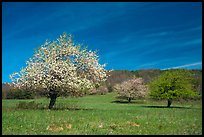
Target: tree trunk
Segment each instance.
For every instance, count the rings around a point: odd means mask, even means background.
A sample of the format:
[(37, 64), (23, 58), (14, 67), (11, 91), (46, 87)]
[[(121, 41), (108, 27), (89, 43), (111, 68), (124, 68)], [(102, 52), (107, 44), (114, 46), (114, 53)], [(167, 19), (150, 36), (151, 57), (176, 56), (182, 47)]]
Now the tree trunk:
[(50, 94), (50, 98), (49, 109), (52, 109), (56, 101), (57, 95), (57, 93), (50, 93), (49, 96)]
[(168, 103), (167, 107), (171, 107), (170, 106), (172, 103), (172, 99), (168, 99)]
[(130, 103), (131, 99), (132, 98), (128, 98), (128, 103)]

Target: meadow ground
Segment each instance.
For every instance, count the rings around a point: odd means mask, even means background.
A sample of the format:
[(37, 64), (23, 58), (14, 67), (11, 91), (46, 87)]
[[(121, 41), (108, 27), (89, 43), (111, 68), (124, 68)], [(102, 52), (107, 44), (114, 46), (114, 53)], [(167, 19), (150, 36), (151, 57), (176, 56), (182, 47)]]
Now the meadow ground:
[(135, 100), (131, 103), (121, 102), (117, 102), (116, 95), (115, 93), (109, 93), (105, 95), (93, 95), (77, 98), (68, 98), (58, 97), (56, 103), (56, 110), (40, 109), (41, 108), (33, 109), (19, 109), (15, 107), (20, 102), (30, 102), (35, 101), (36, 103), (40, 103), (45, 106), (49, 104), (49, 99), (45, 98), (30, 100), (2, 100), (2, 134), (5, 135), (11, 134), (15, 135), (20, 134), (26, 135), (37, 134), (37, 135), (44, 134), (63, 134), (61, 135), (72, 134), (76, 135), (79, 134), (84, 135), (88, 134), (95, 135), (105, 135), (109, 134), (124, 135), (196, 135), (202, 135), (202, 100), (196, 101), (180, 102), (174, 101), (171, 108), (166, 108), (167, 102), (165, 101), (139, 100)]

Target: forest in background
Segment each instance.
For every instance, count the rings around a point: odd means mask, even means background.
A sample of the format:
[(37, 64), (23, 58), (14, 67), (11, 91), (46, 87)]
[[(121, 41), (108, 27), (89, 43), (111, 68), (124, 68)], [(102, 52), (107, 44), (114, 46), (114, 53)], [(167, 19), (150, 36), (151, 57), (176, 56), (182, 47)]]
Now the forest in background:
[[(91, 94), (98, 94), (96, 93), (103, 94), (104, 94), (108, 92), (112, 92), (113, 90), (114, 85), (117, 84), (122, 83), (122, 82), (133, 78), (134, 77), (139, 77), (143, 78), (145, 83), (147, 84), (151, 81), (158, 77), (161, 73), (168, 70), (151, 69), (147, 70), (132, 70), (134, 71), (126, 70), (114, 70), (110, 72), (110, 75), (105, 83), (100, 87), (99, 86), (98, 92), (96, 91)], [(195, 90), (198, 91), (202, 96), (202, 70), (194, 69), (196, 70), (188, 70), (192, 72), (195, 79), (194, 83), (193, 84)], [(12, 92), (13, 88), (13, 87), (8, 84), (10, 83), (2, 83), (2, 98), (5, 99), (9, 91)], [(39, 96), (41, 96), (40, 94)]]

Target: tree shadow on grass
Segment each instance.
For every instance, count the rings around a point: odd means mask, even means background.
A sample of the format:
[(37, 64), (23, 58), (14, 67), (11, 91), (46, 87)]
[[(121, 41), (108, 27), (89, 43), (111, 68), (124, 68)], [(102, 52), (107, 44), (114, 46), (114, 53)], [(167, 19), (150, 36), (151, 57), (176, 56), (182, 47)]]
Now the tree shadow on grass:
[(175, 106), (169, 106), (171, 107), (163, 106), (142, 106), (140, 107), (149, 108), (166, 108), (170, 109), (174, 108), (183, 109), (196, 109), (191, 107), (187, 107)]
[[(66, 110), (71, 111), (84, 110), (82, 111), (87, 110), (89, 111), (94, 109), (86, 108), (54, 108), (50, 110)], [(46, 108), (47, 110), (49, 109), (47, 108)]]
[(122, 100), (115, 100), (117, 101), (113, 101), (110, 103), (115, 103), (128, 104), (144, 104), (146, 102), (142, 101), (138, 100), (139, 101), (132, 101), (130, 102)]
[(15, 110), (47, 110), (54, 111), (63, 110), (61, 111), (66, 110), (71, 111), (84, 110), (89, 110), (89, 111), (94, 109), (88, 108), (54, 108), (50, 109), (47, 107), (40, 107), (38, 108), (15, 108)]
[(33, 101), (29, 102), (20, 102), (17, 104), (15, 109), (18, 110), (26, 110), (24, 109), (29, 110), (67, 110), (71, 111), (82, 110), (93, 110), (90, 108), (81, 108), (80, 106), (73, 104), (57, 104), (51, 109), (49, 109), (47, 105), (41, 103), (37, 103)]
[[(200, 109), (198, 108), (189, 107), (177, 106), (169, 106), (171, 107), (163, 106), (159, 106), (149, 105), (145, 106), (147, 105), (143, 105), (139, 107), (148, 108), (165, 108), (170, 109), (174, 108), (183, 109)], [(118, 100), (110, 102), (113, 103), (117, 103), (121, 104), (119, 103), (124, 104), (145, 104), (145, 102), (143, 101), (137, 100), (139, 101), (130, 102), (121, 100)]]

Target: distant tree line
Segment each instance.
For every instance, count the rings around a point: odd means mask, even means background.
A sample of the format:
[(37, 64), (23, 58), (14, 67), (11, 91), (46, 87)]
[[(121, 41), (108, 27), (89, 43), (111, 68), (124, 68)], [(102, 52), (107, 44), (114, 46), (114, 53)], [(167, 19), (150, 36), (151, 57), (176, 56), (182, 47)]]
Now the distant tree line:
[[(167, 70), (151, 69), (149, 70), (136, 70), (132, 71), (124, 70), (114, 70), (110, 72), (109, 73), (110, 76), (108, 77), (107, 81), (102, 84), (102, 85), (95, 88), (89, 93), (92, 94), (105, 94), (109, 92), (113, 92), (114, 90), (114, 86), (117, 84), (122, 84), (122, 82), (132, 79), (135, 77), (138, 78), (143, 78), (145, 84), (149, 84), (150, 82), (154, 80), (160, 76), (162, 72), (169, 71)], [(13, 90), (12, 84), (4, 83), (2, 83), (2, 98), (5, 99), (25, 99), (34, 98), (34, 95), (29, 92), (30, 91), (20, 90)], [(193, 87), (198, 93), (202, 95), (202, 70), (186, 70), (192, 73), (194, 78), (194, 81), (192, 81)], [(37, 92), (37, 94), (35, 94), (35, 97), (41, 97), (46, 95), (42, 92)], [(70, 96), (67, 94), (63, 94), (60, 96)]]

